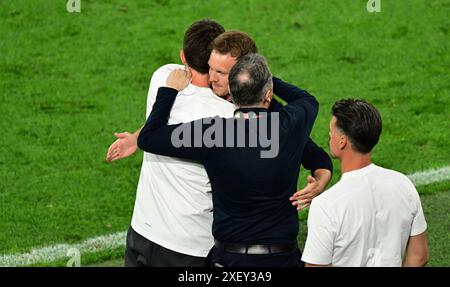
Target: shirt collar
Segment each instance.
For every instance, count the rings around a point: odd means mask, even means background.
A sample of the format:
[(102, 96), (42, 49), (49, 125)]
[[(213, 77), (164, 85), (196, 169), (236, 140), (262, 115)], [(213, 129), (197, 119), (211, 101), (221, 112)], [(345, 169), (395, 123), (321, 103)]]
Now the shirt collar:
[(249, 119), (258, 118), (260, 113), (266, 113), (269, 111), (265, 108), (239, 108), (234, 111), (234, 118), (240, 118)]
[(370, 171), (376, 167), (376, 165), (372, 163), (367, 166), (359, 169), (358, 169), (343, 173), (341, 177), (343, 178), (346, 177), (350, 177), (366, 173), (366, 172)]

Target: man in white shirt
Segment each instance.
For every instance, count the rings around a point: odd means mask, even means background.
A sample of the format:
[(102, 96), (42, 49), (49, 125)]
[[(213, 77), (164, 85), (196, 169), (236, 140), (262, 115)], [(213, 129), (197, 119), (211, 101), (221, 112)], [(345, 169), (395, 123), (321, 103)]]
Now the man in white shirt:
[(331, 155), (341, 161), (342, 176), (339, 182), (313, 200), (309, 209), (308, 226), (308, 234), (302, 258), (308, 266), (424, 266), (428, 259), (428, 249), (425, 231), (427, 227), (418, 193), (410, 180), (404, 175), (398, 172), (380, 167), (371, 162), (371, 151), (378, 141), (382, 128), (381, 117), (375, 107), (363, 100), (348, 99), (336, 102), (332, 109), (332, 118), (330, 124), (329, 143)]
[[(203, 266), (206, 255), (213, 244), (211, 236), (212, 212), (211, 190), (208, 178), (203, 166), (198, 163), (144, 152), (144, 157), (139, 180), (134, 211), (130, 228), (128, 232), (125, 259), (125, 266)], [(208, 66), (207, 62), (211, 51), (210, 45), (213, 39), (224, 31), (223, 27), (215, 21), (209, 20), (202, 20), (192, 24), (185, 34), (183, 48), (180, 54), (183, 63), (187, 66), (192, 75), (192, 81), (187, 88), (180, 92), (177, 97), (168, 122), (175, 124), (213, 116), (233, 117), (234, 105), (223, 99), (214, 95), (209, 87)], [(158, 88), (165, 85), (169, 74), (172, 70), (185, 68), (181, 65), (169, 64), (158, 69), (152, 77), (147, 98), (146, 119), (149, 115), (155, 101)]]

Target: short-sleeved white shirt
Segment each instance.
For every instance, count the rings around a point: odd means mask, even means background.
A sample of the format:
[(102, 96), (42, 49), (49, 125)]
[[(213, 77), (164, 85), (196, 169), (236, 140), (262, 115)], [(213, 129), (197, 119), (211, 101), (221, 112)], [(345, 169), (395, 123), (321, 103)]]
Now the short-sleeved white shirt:
[(401, 266), (404, 258), (409, 237), (423, 233), (427, 227), (418, 193), (409, 178), (398, 172), (380, 167), (373, 163), (364, 168), (344, 173), (340, 181), (312, 201), (308, 216), (308, 233), (302, 259), (306, 263), (321, 265), (344, 266)]
[[(137, 191), (134, 211), (131, 225), (136, 232), (148, 239), (168, 249), (181, 253), (193, 256), (205, 257), (214, 243), (211, 229), (213, 220), (211, 186), (203, 165), (196, 162), (167, 157), (144, 152), (144, 156)], [(187, 88), (179, 92), (172, 108), (169, 119), (169, 124), (183, 123), (207, 117), (219, 116), (226, 118), (232, 117), (235, 109), (234, 105), (223, 99), (213, 94), (211, 89), (197, 86), (190, 84)], [(148, 117), (155, 102), (158, 88), (165, 85), (166, 80), (170, 72), (175, 69), (183, 69), (182, 65), (169, 64), (160, 68), (153, 74), (148, 92), (146, 117)]]

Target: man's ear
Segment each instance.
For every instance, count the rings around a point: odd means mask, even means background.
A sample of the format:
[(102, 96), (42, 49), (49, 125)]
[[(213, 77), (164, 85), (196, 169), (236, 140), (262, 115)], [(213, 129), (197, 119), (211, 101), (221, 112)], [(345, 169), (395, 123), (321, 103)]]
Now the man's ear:
[(187, 63), (185, 58), (184, 51), (182, 50), (180, 50), (180, 58), (183, 64), (183, 65), (187, 66)]
[(273, 97), (273, 90), (271, 89), (266, 93), (265, 98), (265, 100), (269, 102), (271, 102), (271, 101)]
[(263, 104), (267, 106), (267, 107), (271, 105), (270, 104), (273, 98), (273, 90), (271, 89), (268, 91), (267, 91), (264, 97), (264, 99)]
[(349, 143), (348, 141), (348, 137), (345, 135), (341, 135), (339, 139), (339, 146), (340, 150), (344, 150)]

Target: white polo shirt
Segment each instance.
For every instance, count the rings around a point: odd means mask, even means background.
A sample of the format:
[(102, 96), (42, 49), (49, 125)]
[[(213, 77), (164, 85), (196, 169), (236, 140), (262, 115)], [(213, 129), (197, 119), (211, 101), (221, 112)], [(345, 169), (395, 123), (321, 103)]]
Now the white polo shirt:
[[(205, 257), (214, 244), (212, 233), (213, 208), (210, 182), (203, 165), (195, 162), (157, 155), (145, 152), (138, 185), (135, 206), (131, 226), (136, 232), (157, 244), (174, 251), (193, 256)], [(169, 124), (183, 123), (207, 117), (219, 116), (227, 118), (232, 117), (235, 109), (234, 105), (223, 99), (213, 94), (212, 89), (200, 87), (190, 84), (187, 88), (179, 92), (170, 113)], [(169, 73), (175, 69), (184, 69), (182, 65), (169, 64), (160, 68), (153, 74), (148, 92), (146, 117), (148, 117), (156, 98), (158, 88), (165, 85)]]
[(340, 181), (312, 201), (309, 211), (308, 220), (308, 234), (302, 258), (303, 261), (311, 264), (341, 266), (401, 266), (404, 258), (409, 237), (423, 233), (427, 227), (418, 193), (410, 180), (404, 175), (398, 172), (380, 167), (373, 163), (364, 168), (344, 173)]

